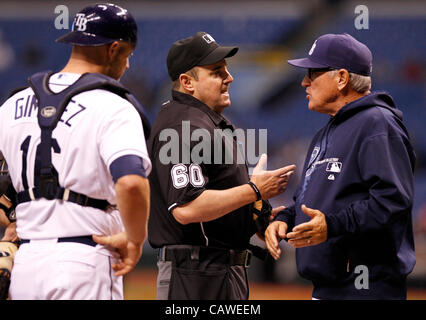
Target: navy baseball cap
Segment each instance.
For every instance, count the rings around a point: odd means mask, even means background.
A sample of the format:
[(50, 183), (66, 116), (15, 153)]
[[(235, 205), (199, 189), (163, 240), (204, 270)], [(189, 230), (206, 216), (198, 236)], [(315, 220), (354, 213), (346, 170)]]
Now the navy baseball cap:
[(126, 9), (114, 4), (96, 4), (85, 8), (76, 14), (72, 26), (72, 31), (58, 38), (56, 42), (87, 46), (97, 46), (114, 42), (115, 41), (124, 41), (136, 45), (137, 41), (137, 25), (132, 15)]
[(191, 69), (196, 66), (201, 66), (214, 64), (226, 58), (234, 56), (237, 52), (239, 48), (237, 47), (227, 47), (221, 46), (216, 42), (212, 36), (205, 32), (200, 31), (191, 37), (179, 40), (174, 43), (169, 50), (167, 58), (167, 64), (168, 72), (173, 82), (174, 81), (179, 78), (179, 75)]
[(324, 68), (345, 69), (352, 73), (353, 73), (365, 76), (370, 76), (372, 72), (372, 53), (366, 45), (360, 42), (350, 35), (346, 33), (342, 34), (326, 34), (316, 39), (309, 52), (309, 56), (306, 58), (288, 60), (288, 63), (294, 66), (302, 68)]

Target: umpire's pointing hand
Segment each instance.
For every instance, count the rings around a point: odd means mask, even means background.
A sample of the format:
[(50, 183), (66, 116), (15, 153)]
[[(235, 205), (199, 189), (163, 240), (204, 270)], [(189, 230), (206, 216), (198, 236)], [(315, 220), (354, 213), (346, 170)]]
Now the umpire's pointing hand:
[(259, 190), (263, 199), (267, 200), (280, 194), (285, 191), (290, 177), (293, 174), (296, 167), (295, 165), (291, 165), (274, 170), (270, 171), (265, 171), (264, 168), (266, 164), (267, 160), (267, 154), (262, 154), (258, 163), (254, 169), (251, 177), (250, 181), (254, 183)]
[(140, 258), (142, 254), (142, 244), (135, 243), (128, 240), (125, 231), (111, 236), (101, 236), (93, 235), (92, 237), (94, 241), (100, 244), (110, 246), (117, 249), (121, 259), (120, 263), (111, 265), (116, 272), (115, 273), (116, 276), (121, 276), (126, 274), (132, 270), (136, 265)]

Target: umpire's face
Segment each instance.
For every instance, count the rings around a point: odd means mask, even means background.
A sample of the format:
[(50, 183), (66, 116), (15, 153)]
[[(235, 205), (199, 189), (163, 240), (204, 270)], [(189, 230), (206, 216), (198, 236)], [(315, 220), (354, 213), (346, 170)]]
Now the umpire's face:
[(217, 113), (222, 113), (224, 109), (231, 104), (229, 93), (229, 86), (233, 79), (232, 75), (229, 73), (225, 59), (213, 65), (201, 66), (197, 67), (197, 79), (194, 79), (193, 84), (194, 91), (193, 96), (204, 103)]

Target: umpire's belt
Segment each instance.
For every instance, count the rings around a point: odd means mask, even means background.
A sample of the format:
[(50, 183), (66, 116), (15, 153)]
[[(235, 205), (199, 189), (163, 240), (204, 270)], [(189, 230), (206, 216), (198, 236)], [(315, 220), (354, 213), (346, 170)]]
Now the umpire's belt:
[(168, 245), (170, 246), (165, 246), (159, 249), (158, 254), (158, 261), (173, 261), (177, 259), (187, 259), (203, 261), (209, 261), (213, 263), (220, 263), (232, 266), (236, 265), (248, 268), (251, 262), (252, 252), (249, 250), (239, 250), (219, 248), (185, 245)]
[[(93, 237), (89, 235), (87, 236), (65, 237), (57, 238), (57, 242), (59, 243), (66, 242), (70, 242), (79, 243), (95, 247), (98, 244), (91, 238)], [(21, 244), (30, 243), (31, 241), (32, 240), (25, 239), (21, 239)], [(55, 238), (53, 239), (45, 239), (48, 240), (54, 240)]]

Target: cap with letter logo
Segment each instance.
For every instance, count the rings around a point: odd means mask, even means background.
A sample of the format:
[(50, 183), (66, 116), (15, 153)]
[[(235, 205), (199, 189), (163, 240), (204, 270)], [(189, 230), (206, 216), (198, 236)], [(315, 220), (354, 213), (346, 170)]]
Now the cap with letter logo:
[(97, 4), (85, 8), (78, 12), (73, 20), (72, 31), (62, 36), (56, 40), (58, 42), (84, 46), (96, 46), (110, 43), (116, 41), (123, 41), (132, 43), (136, 45), (137, 41), (137, 25), (132, 15), (126, 9), (114, 4)]
[(352, 73), (353, 73), (365, 76), (370, 76), (372, 72), (372, 54), (368, 47), (347, 33), (342, 34), (326, 34), (316, 39), (310, 50), (307, 58), (288, 60), (288, 64), (302, 68), (309, 68), (313, 69), (318, 68), (324, 68), (345, 69)]
[(190, 37), (179, 40), (174, 43), (169, 50), (167, 58), (167, 64), (168, 72), (173, 82), (174, 81), (179, 78), (179, 75), (197, 66), (209, 65), (214, 64), (226, 58), (234, 56), (237, 52), (239, 48), (237, 47), (228, 47), (220, 46), (210, 34), (201, 31)]

